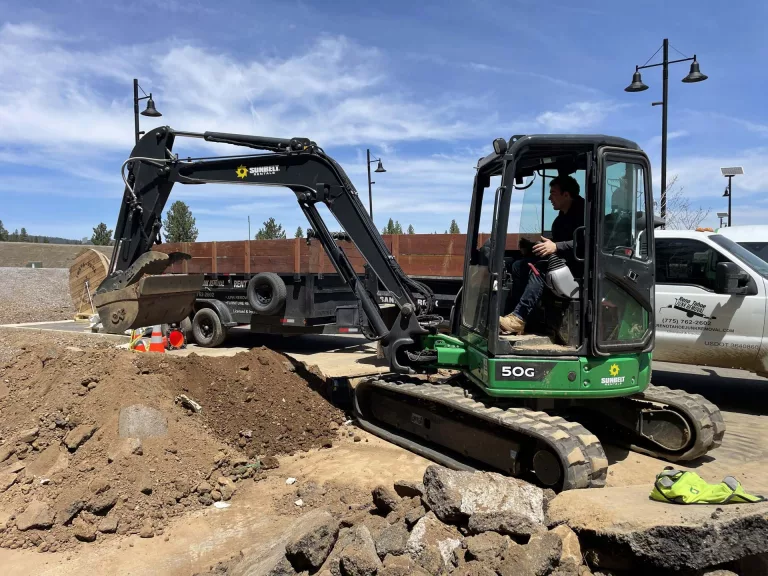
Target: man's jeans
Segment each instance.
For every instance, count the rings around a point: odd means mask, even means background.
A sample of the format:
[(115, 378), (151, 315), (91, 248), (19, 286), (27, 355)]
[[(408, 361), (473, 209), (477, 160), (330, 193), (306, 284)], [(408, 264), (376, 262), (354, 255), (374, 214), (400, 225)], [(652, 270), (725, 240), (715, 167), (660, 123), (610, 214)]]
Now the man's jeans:
[(544, 289), (543, 273), (546, 273), (547, 261), (534, 258), (522, 258), (512, 263), (512, 274), (511, 301), (514, 307), (513, 314), (525, 321), (534, 307), (541, 297)]

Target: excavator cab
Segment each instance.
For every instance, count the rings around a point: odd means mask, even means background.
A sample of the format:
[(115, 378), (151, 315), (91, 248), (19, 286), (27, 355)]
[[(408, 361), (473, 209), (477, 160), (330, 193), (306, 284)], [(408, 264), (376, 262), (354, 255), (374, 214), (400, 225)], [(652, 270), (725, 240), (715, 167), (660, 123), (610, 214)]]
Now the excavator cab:
[[(468, 228), (460, 322), (453, 322), (457, 337), (469, 344), (470, 376), (490, 394), (501, 396), (532, 395), (554, 396), (617, 394), (639, 392), (649, 383), (650, 355), (653, 346), (654, 278), (652, 213), (645, 208), (652, 205), (650, 164), (645, 154), (632, 142), (614, 137), (539, 135), (494, 141), (495, 152), (478, 162)], [(580, 199), (571, 209), (583, 208), (583, 225), (576, 228), (572, 238), (555, 238), (570, 245), (547, 258), (536, 258), (529, 247), (550, 235), (557, 214), (548, 200), (550, 182), (557, 176), (569, 176), (578, 182)], [(526, 320), (525, 334), (503, 335), (498, 320), (515, 309), (514, 268), (516, 264), (529, 274), (541, 277), (545, 291)]]

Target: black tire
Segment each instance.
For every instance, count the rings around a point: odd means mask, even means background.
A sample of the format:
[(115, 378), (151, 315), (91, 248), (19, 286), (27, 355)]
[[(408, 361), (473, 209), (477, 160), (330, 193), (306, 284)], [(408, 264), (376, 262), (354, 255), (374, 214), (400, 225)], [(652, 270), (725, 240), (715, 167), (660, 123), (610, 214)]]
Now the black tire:
[(192, 333), (197, 344), (202, 347), (215, 347), (219, 345), (226, 339), (227, 331), (216, 312), (209, 308), (203, 308), (194, 315), (192, 322)]
[(179, 330), (183, 333), (186, 344), (190, 344), (195, 343), (194, 331), (192, 322), (190, 318), (186, 316), (179, 324)]
[(271, 315), (275, 314), (281, 310), (285, 303), (287, 295), (287, 290), (285, 285), (281, 278), (277, 274), (269, 272), (263, 272), (254, 276), (249, 282), (247, 288), (247, 295), (248, 301), (251, 307), (257, 314), (264, 315)]

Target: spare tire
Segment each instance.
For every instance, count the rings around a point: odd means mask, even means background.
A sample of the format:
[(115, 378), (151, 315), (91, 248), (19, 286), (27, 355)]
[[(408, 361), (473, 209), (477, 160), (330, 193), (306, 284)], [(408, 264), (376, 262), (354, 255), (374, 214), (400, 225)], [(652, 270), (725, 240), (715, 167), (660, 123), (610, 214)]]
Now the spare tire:
[(285, 303), (287, 295), (287, 289), (282, 279), (277, 274), (270, 272), (263, 272), (254, 276), (249, 282), (247, 288), (247, 295), (248, 301), (252, 309), (257, 313), (263, 315), (272, 315), (280, 311), (283, 307)]

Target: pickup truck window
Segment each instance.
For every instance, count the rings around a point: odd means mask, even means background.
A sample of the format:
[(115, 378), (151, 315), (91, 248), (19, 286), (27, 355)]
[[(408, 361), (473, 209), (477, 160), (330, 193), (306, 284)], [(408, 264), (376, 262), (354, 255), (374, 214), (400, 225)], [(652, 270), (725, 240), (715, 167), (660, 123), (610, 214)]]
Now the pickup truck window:
[(716, 234), (712, 234), (708, 238), (731, 253), (763, 277), (768, 279), (768, 262), (757, 256), (749, 250), (724, 236)]
[(739, 245), (745, 248), (763, 260), (768, 261), (768, 242), (738, 242)]
[(656, 284), (678, 284), (693, 285), (714, 291), (715, 287), (716, 267), (719, 262), (728, 262), (728, 259), (710, 246), (700, 241), (688, 239), (657, 238), (655, 242), (656, 256)]

